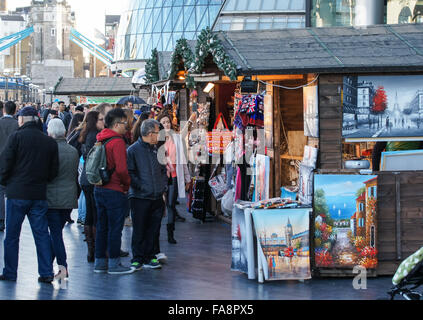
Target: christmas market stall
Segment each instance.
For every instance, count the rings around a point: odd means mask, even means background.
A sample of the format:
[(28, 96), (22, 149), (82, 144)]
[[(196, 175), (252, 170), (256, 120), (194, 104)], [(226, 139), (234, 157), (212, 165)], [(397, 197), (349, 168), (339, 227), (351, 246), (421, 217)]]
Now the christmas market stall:
[[(308, 277), (303, 261), (288, 258), (302, 256), (309, 249), (312, 276), (355, 276), (357, 268), (366, 269), (368, 276), (393, 275), (401, 261), (420, 248), (423, 242), (423, 202), (423, 170), (421, 156), (423, 101), (422, 77), (423, 73), (423, 32), (419, 25), (394, 25), (372, 26), (364, 29), (345, 27), (296, 29), (263, 31), (219, 32), (217, 36), (230, 60), (235, 63), (240, 87), (241, 103), (235, 101), (241, 108), (235, 111), (234, 127), (244, 118), (241, 112), (239, 121), (236, 116), (243, 107), (242, 87), (256, 87), (255, 94), (263, 94), (264, 134), (264, 148), (257, 148), (255, 153), (268, 158), (263, 161), (256, 156), (252, 166), (267, 168), (262, 176), (255, 174), (254, 193), (259, 198), (241, 199), (250, 202), (234, 204), (239, 209), (251, 208), (293, 210), (285, 208), (294, 205), (298, 208), (314, 207), (309, 228), (303, 228), (301, 222), (293, 223), (293, 218), (274, 220), (269, 216), (261, 219), (259, 210), (252, 212), (258, 247), (254, 258), (259, 278), (264, 274), (266, 280), (292, 278), (285, 274), (289, 270), (301, 280)], [(232, 234), (233, 250), (232, 270), (242, 269), (250, 275), (251, 242), (243, 245), (247, 220), (237, 217), (238, 226), (233, 224)], [(291, 241), (296, 236), (304, 241)], [(241, 262), (240, 266), (233, 264), (236, 259)]]

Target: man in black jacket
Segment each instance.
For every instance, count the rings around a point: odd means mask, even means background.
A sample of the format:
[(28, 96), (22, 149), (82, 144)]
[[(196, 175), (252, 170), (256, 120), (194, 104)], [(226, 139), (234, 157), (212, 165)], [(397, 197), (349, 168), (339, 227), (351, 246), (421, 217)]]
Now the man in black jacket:
[(166, 167), (159, 162), (157, 149), (159, 130), (159, 122), (153, 119), (149, 119), (144, 121), (141, 127), (141, 136), (136, 143), (129, 147), (127, 160), (128, 164), (128, 169), (131, 179), (131, 184), (128, 196), (130, 200), (132, 212), (133, 233), (132, 238), (132, 250), (133, 258), (131, 262), (134, 269), (139, 270), (143, 267), (156, 269), (162, 267), (155, 257), (154, 246), (155, 236), (160, 227), (161, 219), (164, 208), (164, 203), (163, 196), (167, 189), (167, 180)]
[[(4, 114), (0, 120), (0, 154), (2, 154), (4, 148), (7, 142), (10, 135), (18, 129), (18, 125), (17, 121), (13, 117), (16, 111), (16, 105), (13, 101), (8, 101), (5, 105), (4, 110)], [(5, 228), (4, 220), (5, 218), (5, 188), (0, 183), (0, 232), (3, 232)]]
[(17, 275), (19, 244), (19, 238), (22, 224), (26, 216), (28, 216), (37, 249), (39, 278), (39, 282), (51, 283), (53, 279), (53, 271), (51, 246), (48, 228), (47, 214), (48, 206), (46, 194), (47, 184), (53, 180), (58, 174), (58, 147), (54, 139), (43, 134), (38, 124), (38, 114), (34, 107), (25, 107), (18, 114), (18, 121), (19, 129), (11, 135), (3, 152), (0, 157), (0, 184), (6, 187), (7, 206), (6, 211), (6, 236), (4, 242), (4, 268), (0, 280), (16, 281)]

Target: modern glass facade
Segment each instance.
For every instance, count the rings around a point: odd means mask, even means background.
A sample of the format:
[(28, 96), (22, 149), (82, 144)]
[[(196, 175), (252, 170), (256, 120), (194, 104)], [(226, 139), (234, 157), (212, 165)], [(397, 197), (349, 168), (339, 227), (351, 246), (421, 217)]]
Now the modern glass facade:
[(387, 23), (390, 24), (415, 23), (423, 23), (423, 0), (388, 0), (387, 5)]
[(214, 31), (245, 30), (259, 30), (272, 29), (295, 28), (301, 28), (306, 26), (306, 0), (227, 0), (223, 7), (221, 12), (213, 28)]
[(189, 40), (195, 40), (203, 28), (212, 26), (219, 12), (224, 1), (222, 0), (129, 0), (128, 10), (121, 17), (116, 46), (115, 57), (117, 61), (128, 60), (141, 60), (148, 59), (151, 55), (151, 51), (155, 48), (159, 51), (171, 51), (173, 50), (177, 40), (183, 37)]

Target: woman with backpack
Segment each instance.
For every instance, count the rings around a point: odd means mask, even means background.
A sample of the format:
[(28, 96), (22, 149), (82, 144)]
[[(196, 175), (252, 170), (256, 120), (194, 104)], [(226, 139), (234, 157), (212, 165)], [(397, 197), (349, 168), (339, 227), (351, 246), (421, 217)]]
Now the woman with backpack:
[[(89, 183), (86, 176), (85, 164), (84, 165), (80, 178), (80, 184), (85, 196), (86, 206), (86, 214), (84, 226), (84, 233), (85, 233), (88, 250), (87, 261), (90, 262), (94, 262), (95, 256), (95, 239), (97, 218), (95, 201), (94, 196), (94, 186)], [(80, 132), (78, 141), (81, 145), (82, 156), (85, 163), (88, 154), (91, 149), (97, 141), (96, 135), (104, 129), (104, 117), (97, 111), (91, 111), (86, 114), (85, 124)]]

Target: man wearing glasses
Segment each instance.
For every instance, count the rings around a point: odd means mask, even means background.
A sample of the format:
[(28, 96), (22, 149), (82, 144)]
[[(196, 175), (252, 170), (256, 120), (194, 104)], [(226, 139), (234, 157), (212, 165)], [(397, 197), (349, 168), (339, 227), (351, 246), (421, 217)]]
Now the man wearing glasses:
[(95, 263), (94, 272), (99, 273), (120, 274), (128, 274), (134, 271), (132, 268), (123, 266), (120, 262), (121, 237), (125, 218), (125, 203), (130, 184), (130, 177), (128, 173), (127, 164), (126, 146), (123, 136), (127, 130), (127, 126), (126, 115), (122, 109), (113, 109), (109, 111), (104, 119), (106, 128), (97, 135), (97, 141), (105, 144), (107, 163), (107, 170), (110, 176), (110, 182), (103, 186), (96, 186), (94, 192), (94, 197), (96, 202), (97, 214), (97, 223), (95, 245)]
[(133, 145), (128, 148), (128, 169), (131, 179), (131, 186), (129, 192), (129, 196), (132, 212), (133, 233), (132, 238), (132, 265), (133, 269), (138, 270), (142, 268), (157, 269), (162, 267), (156, 258), (154, 250), (154, 239), (160, 227), (161, 219), (164, 208), (163, 194), (167, 191), (167, 180), (166, 167), (159, 162), (157, 146), (159, 133), (159, 122), (153, 119), (147, 119), (142, 123), (141, 130), (141, 137)]

